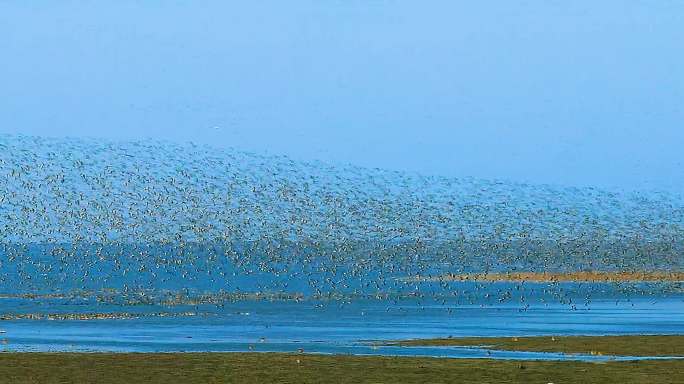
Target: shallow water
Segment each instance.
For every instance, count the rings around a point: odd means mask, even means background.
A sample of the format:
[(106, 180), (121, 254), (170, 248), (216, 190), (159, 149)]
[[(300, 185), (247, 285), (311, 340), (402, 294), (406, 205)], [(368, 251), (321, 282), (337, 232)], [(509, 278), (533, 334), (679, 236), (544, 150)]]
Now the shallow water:
[[(3, 351), (84, 351), (151, 352), (236, 351), (325, 353), (342, 354), (431, 356), (436, 357), (605, 360), (611, 357), (502, 351), (488, 353), (484, 348), (411, 347), (373, 346), (368, 341), (395, 340), (455, 336), (595, 335), (618, 334), (684, 334), (684, 294), (671, 294), (658, 297), (635, 297), (628, 300), (598, 299), (582, 309), (574, 310), (563, 304), (534, 305), (525, 311), (518, 305), (487, 306), (420, 302), (416, 299), (405, 299), (396, 305), (388, 305), (387, 301), (366, 299), (344, 304), (338, 301), (264, 301), (246, 300), (226, 304), (221, 307), (214, 305), (138, 306), (93, 305), (73, 303), (45, 302), (23, 299), (5, 299), (5, 310), (50, 313), (126, 312), (142, 317), (129, 319), (83, 320), (6, 320), (0, 322), (6, 344), (1, 345)], [(148, 316), (156, 313), (176, 314), (168, 317)]]
[[(681, 272), (684, 268), (684, 198), (678, 195), (546, 186), (488, 180), (447, 178), (349, 166), (337, 166), (193, 145), (133, 142), (125, 143), (0, 135), (0, 331), (0, 348), (7, 350), (139, 351), (144, 352), (209, 351), (299, 351), (319, 353), (392, 354), (465, 357), (487, 353), (479, 349), (371, 347), (366, 341), (455, 336), (480, 336), (562, 334), (684, 334), (684, 292), (680, 281), (626, 282), (616, 284), (439, 281), (438, 276), (490, 272)], [(496, 352), (497, 356), (516, 356), (514, 352)]]

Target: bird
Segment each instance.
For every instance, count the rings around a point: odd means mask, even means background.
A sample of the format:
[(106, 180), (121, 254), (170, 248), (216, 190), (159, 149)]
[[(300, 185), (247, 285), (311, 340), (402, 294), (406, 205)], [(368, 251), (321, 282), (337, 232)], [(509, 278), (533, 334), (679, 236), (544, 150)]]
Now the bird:
[[(320, 309), (367, 300), (383, 301), (383, 308), (398, 307), (407, 299), (426, 312), (434, 302), (449, 316), (457, 316), (459, 305), (483, 308), (514, 306), (522, 312), (557, 302), (569, 311), (589, 309), (594, 297), (610, 291), (631, 305), (630, 296), (679, 289), (666, 276), (684, 269), (684, 202), (680, 196), (666, 193), (614, 192), (596, 188), (537, 185), (497, 180), (420, 175), (416, 173), (300, 160), (233, 149), (181, 143), (48, 138), (0, 134), (0, 282), (15, 295), (43, 294), (85, 298), (101, 305), (224, 305), (243, 300), (286, 300)], [(615, 281), (588, 281), (580, 285), (565, 281), (531, 281), (530, 276), (576, 274), (587, 271), (637, 273), (644, 271), (665, 271), (644, 284)], [(529, 276), (515, 281), (500, 280), (503, 275)], [(486, 281), (488, 276), (499, 276), (500, 281)]]

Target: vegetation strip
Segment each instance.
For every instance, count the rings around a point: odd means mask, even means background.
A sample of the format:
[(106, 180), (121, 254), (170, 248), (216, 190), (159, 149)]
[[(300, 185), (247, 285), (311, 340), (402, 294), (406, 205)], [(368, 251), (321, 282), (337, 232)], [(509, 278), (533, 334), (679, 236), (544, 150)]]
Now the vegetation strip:
[(404, 278), (405, 281), (466, 281), (489, 282), (566, 282), (588, 282), (599, 283), (622, 282), (684, 282), (684, 272), (653, 271), (649, 272), (640, 272), (622, 271), (618, 272), (604, 271), (578, 271), (574, 272), (517, 272), (493, 273), (448, 274), (435, 276), (416, 276)]
[(276, 353), (203, 353), (155, 354), (6, 353), (0, 353), (0, 381), (17, 384), (32, 383), (165, 383), (269, 383), (273, 382), (288, 383), (515, 383), (595, 383), (618, 382), (622, 384), (639, 383), (684, 383), (684, 361), (678, 360), (590, 363), (567, 361), (509, 361), (478, 359), (443, 359), (429, 358), (294, 354)]
[(488, 349), (499, 350), (572, 353), (600, 355), (627, 356), (684, 356), (684, 335), (626, 335), (624, 336), (547, 336), (525, 337), (483, 337), (449, 338), (407, 340), (388, 343), (393, 345), (410, 346), (487, 346)]

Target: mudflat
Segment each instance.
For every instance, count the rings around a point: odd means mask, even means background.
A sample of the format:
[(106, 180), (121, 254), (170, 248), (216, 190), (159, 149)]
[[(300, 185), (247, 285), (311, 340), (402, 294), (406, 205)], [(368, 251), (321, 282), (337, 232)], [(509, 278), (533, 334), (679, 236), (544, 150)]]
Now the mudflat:
[(672, 360), (590, 363), (570, 361), (529, 361), (395, 357), (266, 353), (152, 353), (148, 354), (58, 353), (0, 353), (0, 383), (126, 383), (359, 383), (613, 383), (684, 383), (684, 360)]

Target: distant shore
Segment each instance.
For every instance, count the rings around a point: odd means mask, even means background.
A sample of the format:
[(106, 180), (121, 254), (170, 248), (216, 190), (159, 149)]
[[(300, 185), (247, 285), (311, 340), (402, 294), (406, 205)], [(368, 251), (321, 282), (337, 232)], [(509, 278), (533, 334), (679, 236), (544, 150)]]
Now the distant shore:
[(602, 283), (619, 282), (684, 282), (684, 272), (667, 272), (663, 271), (645, 272), (619, 271), (621, 272), (603, 271), (578, 271), (576, 272), (516, 272), (492, 273), (448, 274), (433, 276), (415, 276), (404, 278), (405, 281), (467, 281), (490, 282), (596, 282)]

